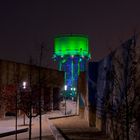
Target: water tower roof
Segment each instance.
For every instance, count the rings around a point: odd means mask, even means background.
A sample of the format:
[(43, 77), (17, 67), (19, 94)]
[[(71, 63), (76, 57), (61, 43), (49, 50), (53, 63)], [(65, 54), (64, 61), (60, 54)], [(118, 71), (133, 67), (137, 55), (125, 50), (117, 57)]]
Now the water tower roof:
[(88, 38), (86, 35), (81, 35), (73, 34), (71, 35), (64, 35), (56, 36), (54, 40), (54, 55), (57, 56), (78, 56), (76, 55), (80, 56), (89, 57), (90, 55), (89, 53)]

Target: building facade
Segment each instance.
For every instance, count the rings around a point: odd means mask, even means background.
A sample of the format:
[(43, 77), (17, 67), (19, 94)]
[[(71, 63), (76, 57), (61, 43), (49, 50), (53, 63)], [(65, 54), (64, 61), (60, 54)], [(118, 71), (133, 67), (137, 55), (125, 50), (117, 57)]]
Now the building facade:
[(14, 112), (16, 104), (15, 106), (16, 101), (15, 101), (17, 98), (17, 103), (20, 110), (21, 105), (24, 111), (27, 107), (23, 107), (23, 103), (22, 106), (20, 103), (26, 100), (25, 104), (34, 100), (34, 102), (38, 100), (39, 95), (41, 94), (41, 97), (42, 107), (44, 111), (59, 109), (59, 104), (60, 92), (64, 85), (64, 73), (56, 70), (35, 66), (36, 65), (31, 65), (13, 62), (12, 61), (0, 60), (0, 117), (4, 117), (5, 116), (7, 112)]

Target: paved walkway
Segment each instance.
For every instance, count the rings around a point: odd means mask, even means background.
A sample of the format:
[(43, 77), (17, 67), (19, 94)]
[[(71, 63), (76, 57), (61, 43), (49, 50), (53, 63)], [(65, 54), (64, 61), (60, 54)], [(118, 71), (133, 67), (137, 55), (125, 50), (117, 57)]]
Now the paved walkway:
[(70, 117), (55, 119), (50, 120), (51, 122), (52, 123), (58, 128), (65, 138), (67, 140), (109, 140), (109, 138), (103, 133), (97, 130), (96, 128), (92, 127), (88, 127), (87, 122), (79, 117), (80, 116), (73, 116), (75, 117)]
[[(48, 124), (46, 120), (46, 118), (43, 114), (42, 119), (42, 140), (55, 140), (49, 128), (48, 129)], [(0, 120), (0, 127), (1, 125), (0, 129), (1, 129), (0, 131), (3, 131), (1, 130), (5, 131), (10, 129), (10, 126), (12, 130), (13, 129), (15, 124), (15, 119), (13, 118), (9, 118), (11, 119), (4, 120)], [(33, 119), (32, 132), (32, 139), (34, 140), (38, 140), (39, 138), (38, 139), (39, 133), (39, 122), (38, 117)], [(26, 132), (24, 133), (22, 133), (18, 134), (18, 140), (28, 140), (28, 134), (30, 133)], [(12, 136), (8, 136), (6, 137), (0, 138), (0, 140), (15, 140), (15, 135), (10, 135)], [(20, 118), (18, 120), (18, 127), (20, 128), (24, 127), (22, 125), (23, 120), (24, 119)], [(27, 120), (26, 123), (28, 123), (28, 118), (25, 120)]]
[[(103, 133), (97, 130), (96, 128), (92, 127), (88, 127), (88, 123), (83, 119), (82, 119), (78, 116), (65, 117), (63, 111), (55, 111), (53, 112), (49, 112), (45, 115), (42, 116), (42, 131), (43, 129), (42, 136), (42, 140), (55, 140), (56, 137), (57, 139), (58, 140), (62, 140), (64, 136), (64, 138), (67, 140), (109, 140), (109, 138)], [(0, 131), (4, 130), (3, 129), (7, 131), (10, 127), (13, 127), (14, 129), (15, 123), (15, 118), (10, 118), (6, 120), (0, 120)], [(32, 132), (32, 139), (35, 140), (39, 140), (39, 118), (37, 117), (33, 119)], [(22, 133), (18, 134), (18, 140), (28, 140), (28, 132), (24, 132), (26, 133)], [(1, 138), (0, 139), (1, 140), (15, 140), (15, 135), (11, 135), (13, 136), (9, 136)], [(22, 123), (23, 125), (23, 118), (18, 118), (18, 124), (19, 128), (23, 128)], [(57, 117), (56, 119), (49, 119), (49, 120), (46, 118), (50, 118)], [(27, 125), (29, 122), (27, 117), (26, 121)], [(61, 116), (63, 118), (57, 118)], [(63, 137), (60, 136), (62, 134)], [(57, 129), (55, 127), (56, 125)], [(51, 132), (52, 130), (53, 134)], [(61, 134), (59, 132), (60, 130)], [(25, 126), (27, 127), (29, 126)], [(52, 128), (54, 129), (51, 129)]]

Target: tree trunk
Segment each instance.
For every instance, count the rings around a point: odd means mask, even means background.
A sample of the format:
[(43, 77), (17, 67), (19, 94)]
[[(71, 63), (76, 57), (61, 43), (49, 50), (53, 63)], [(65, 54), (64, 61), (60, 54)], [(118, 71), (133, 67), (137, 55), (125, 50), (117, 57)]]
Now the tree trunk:
[(32, 132), (32, 107), (30, 103), (30, 110), (29, 123), (29, 140), (31, 140)]
[(23, 125), (25, 125), (25, 112), (23, 115)]

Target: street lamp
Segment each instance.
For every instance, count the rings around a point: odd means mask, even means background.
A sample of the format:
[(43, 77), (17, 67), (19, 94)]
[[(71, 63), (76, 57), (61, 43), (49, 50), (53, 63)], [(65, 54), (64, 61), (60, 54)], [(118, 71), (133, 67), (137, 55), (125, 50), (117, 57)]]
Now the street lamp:
[(27, 82), (23, 81), (22, 85), (24, 90), (25, 88), (26, 90), (27, 84)]
[(65, 92), (67, 89), (67, 85), (65, 85), (64, 88)]
[[(22, 92), (26, 92), (25, 89), (27, 89), (27, 83), (28, 82), (24, 81), (22, 83), (22, 89), (23, 87)], [(24, 111), (23, 118), (23, 125), (25, 125), (25, 120), (26, 122), (25, 118), (26, 119), (25, 113)]]
[(66, 97), (67, 85), (64, 86), (65, 96), (65, 116), (66, 114)]
[(74, 97), (75, 98), (74, 101), (76, 100), (76, 105), (75, 114), (79, 115), (78, 114), (79, 110), (79, 99), (77, 91), (78, 90), (74, 87), (71, 88), (73, 94), (71, 95), (73, 96), (72, 99), (72, 101)]
[(71, 88), (72, 95), (72, 99), (73, 101), (76, 94), (76, 88), (74, 87)]

